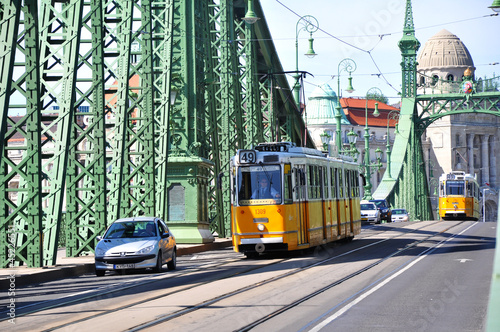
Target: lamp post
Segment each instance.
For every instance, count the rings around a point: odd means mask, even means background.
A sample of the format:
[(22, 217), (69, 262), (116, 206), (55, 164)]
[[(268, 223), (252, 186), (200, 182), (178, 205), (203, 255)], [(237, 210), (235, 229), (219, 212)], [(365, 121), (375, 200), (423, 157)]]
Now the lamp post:
[[(369, 136), (368, 117), (368, 99), (369, 95), (376, 93), (382, 96), (382, 92), (379, 88), (373, 87), (368, 90), (366, 94), (365, 113), (365, 132), (364, 136), (365, 142), (365, 158), (364, 162), (361, 166), (364, 168), (365, 172), (366, 184), (364, 187), (364, 194), (363, 199), (368, 200), (372, 199), (371, 190), (372, 186), (371, 181), (371, 168), (375, 167), (380, 168), (381, 166), (381, 157), (382, 151), (378, 147), (375, 152), (377, 160), (377, 163), (373, 164), (370, 164)], [(376, 101), (373, 116), (378, 117), (379, 115), (378, 108), (378, 104)]]
[(346, 90), (344, 90), (351, 94), (354, 90), (352, 86), (352, 80), (351, 73), (355, 71), (357, 67), (356, 63), (351, 58), (342, 59), (338, 65), (338, 76), (337, 74), (338, 88), (337, 94), (338, 102), (337, 111), (335, 116), (336, 122), (336, 137), (337, 157), (340, 153), (342, 148), (341, 137), (341, 109), (340, 100), (341, 96), (340, 83), (340, 72), (344, 71), (349, 73), (348, 82), (348, 86)]
[(254, 9), (253, 0), (248, 0), (248, 8), (244, 18), (241, 18), (248, 24), (253, 24), (259, 20), (260, 18), (255, 15)]
[[(386, 170), (388, 173), (389, 178), (392, 178), (391, 173), (391, 164), (390, 166), (391, 160), (390, 139), (390, 135), (389, 128), (390, 120), (396, 120), (397, 117), (399, 120), (399, 111), (395, 110), (393, 110), (388, 114), (387, 121), (387, 142), (386, 146), (387, 162), (387, 166)], [(395, 134), (399, 133), (398, 132), (397, 123), (396, 125)]]
[(300, 80), (301, 74), (299, 73), (298, 62), (298, 38), (300, 31), (304, 30), (310, 33), (309, 44), (309, 48), (305, 55), (311, 58), (317, 55), (313, 49), (313, 41), (312, 34), (317, 31), (319, 27), (319, 24), (315, 17), (309, 15), (305, 15), (300, 18), (297, 22), (296, 27), (296, 38), (295, 42), (296, 50), (296, 72), (294, 76), (296, 81), (293, 89), (294, 93), (294, 97), (296, 102), (297, 108), (300, 112), (300, 87), (301, 89)]
[(495, 12), (498, 13), (500, 12), (500, 0), (494, 0), (491, 6), (487, 7), (490, 8)]
[(320, 136), (323, 146), (323, 150), (327, 152), (328, 152), (328, 146), (329, 140), (331, 137), (325, 130)]
[(351, 128), (351, 130), (347, 135), (349, 146), (348, 154), (354, 157), (354, 161), (357, 161), (357, 156), (359, 153), (359, 152), (355, 146), (358, 135), (353, 131), (353, 128)]

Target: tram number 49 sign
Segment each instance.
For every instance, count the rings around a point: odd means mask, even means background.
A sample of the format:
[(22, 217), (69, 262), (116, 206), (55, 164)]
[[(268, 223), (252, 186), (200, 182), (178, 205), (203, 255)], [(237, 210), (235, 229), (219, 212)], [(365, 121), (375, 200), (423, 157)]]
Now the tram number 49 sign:
[(239, 162), (242, 164), (246, 164), (255, 163), (256, 161), (256, 152), (253, 150), (240, 150), (239, 153)]

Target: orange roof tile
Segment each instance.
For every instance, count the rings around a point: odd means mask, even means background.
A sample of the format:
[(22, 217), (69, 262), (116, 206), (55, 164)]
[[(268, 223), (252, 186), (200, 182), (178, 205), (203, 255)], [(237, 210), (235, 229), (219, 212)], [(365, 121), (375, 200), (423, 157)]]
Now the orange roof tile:
[[(392, 111), (399, 111), (399, 109), (397, 108), (375, 100), (369, 99), (367, 103), (366, 99), (352, 98), (341, 98), (340, 102), (348, 120), (353, 124), (363, 126), (366, 124), (365, 109), (367, 109), (368, 126), (373, 127), (387, 127), (389, 113)], [(380, 115), (374, 118), (373, 113), (375, 106), (375, 102), (378, 102), (378, 108)], [(389, 127), (395, 127), (397, 120), (392, 118), (392, 115), (389, 123)]]

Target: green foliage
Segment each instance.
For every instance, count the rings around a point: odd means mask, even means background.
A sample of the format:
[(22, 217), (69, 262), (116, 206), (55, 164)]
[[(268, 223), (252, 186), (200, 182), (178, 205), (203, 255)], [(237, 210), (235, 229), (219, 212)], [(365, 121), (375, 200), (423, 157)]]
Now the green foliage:
[(374, 93), (370, 93), (366, 95), (367, 99), (370, 99), (387, 104), (388, 102), (388, 98), (382, 94)]

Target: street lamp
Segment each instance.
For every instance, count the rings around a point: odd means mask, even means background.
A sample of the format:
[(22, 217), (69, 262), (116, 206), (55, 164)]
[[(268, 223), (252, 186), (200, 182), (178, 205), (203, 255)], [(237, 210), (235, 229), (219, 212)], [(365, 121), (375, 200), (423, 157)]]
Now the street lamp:
[(338, 85), (338, 89), (337, 93), (338, 103), (336, 110), (337, 110), (335, 117), (336, 121), (336, 135), (337, 157), (340, 152), (342, 147), (341, 138), (341, 109), (340, 100), (341, 96), (340, 83), (340, 72), (344, 71), (349, 73), (348, 82), (348, 86), (346, 90), (344, 90), (351, 94), (354, 90), (352, 86), (352, 80), (351, 73), (355, 71), (357, 67), (356, 63), (351, 58), (342, 59), (338, 65), (338, 73), (337, 77)]
[(294, 76), (296, 81), (293, 89), (294, 93), (294, 97), (296, 102), (297, 108), (300, 112), (300, 89), (301, 87), (300, 82), (301, 74), (299, 73), (298, 62), (298, 38), (300, 31), (304, 30), (310, 33), (309, 44), (309, 48), (305, 55), (311, 58), (317, 55), (313, 49), (313, 41), (312, 34), (318, 30), (319, 24), (317, 20), (313, 16), (307, 15), (302, 17), (297, 21), (296, 28), (296, 38), (295, 42), (296, 50), (296, 72)]
[[(396, 120), (396, 117), (399, 121), (399, 110), (392, 110), (389, 114), (387, 118), (387, 142), (386, 146), (387, 162), (387, 168), (386, 170), (388, 173), (389, 178), (393, 178), (391, 176), (391, 164), (390, 166), (391, 160), (390, 139), (390, 135), (389, 128), (390, 120)], [(396, 134), (398, 133), (398, 128), (396, 123), (395, 135)]]
[[(382, 166), (381, 161), (382, 150), (378, 147), (375, 152), (377, 161), (378, 162), (374, 164), (370, 164), (369, 136), (368, 119), (368, 99), (369, 95), (375, 94), (382, 95), (382, 91), (378, 88), (374, 87), (368, 90), (366, 94), (365, 113), (365, 132), (364, 136), (365, 142), (365, 160), (361, 167), (363, 167), (365, 172), (366, 183), (364, 187), (364, 195), (363, 199), (368, 200), (372, 199), (371, 190), (372, 186), (371, 181), (371, 168), (375, 167), (379, 169)], [(375, 108), (373, 114), (374, 117), (378, 117), (380, 113), (378, 111), (378, 104), (376, 101)]]
[(357, 161), (357, 157), (359, 153), (359, 152), (355, 146), (358, 135), (353, 131), (353, 128), (351, 128), (351, 132), (350, 130), (348, 134), (347, 132), (347, 136), (349, 147), (350, 148), (344, 148), (341, 152), (342, 154), (346, 154), (352, 157), (353, 157), (355, 162)]
[(495, 12), (497, 13), (500, 12), (500, 0), (494, 0), (491, 6), (487, 7), (490, 8)]
[(253, 0), (248, 0), (248, 8), (244, 18), (241, 18), (248, 24), (252, 24), (257, 23), (255, 22), (261, 18), (257, 17), (253, 9), (254, 9)]
[(324, 151), (328, 151), (328, 144), (331, 137), (325, 130), (320, 136), (323, 145), (323, 149)]

